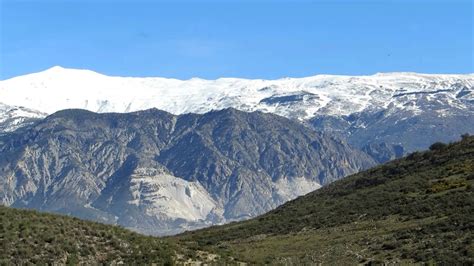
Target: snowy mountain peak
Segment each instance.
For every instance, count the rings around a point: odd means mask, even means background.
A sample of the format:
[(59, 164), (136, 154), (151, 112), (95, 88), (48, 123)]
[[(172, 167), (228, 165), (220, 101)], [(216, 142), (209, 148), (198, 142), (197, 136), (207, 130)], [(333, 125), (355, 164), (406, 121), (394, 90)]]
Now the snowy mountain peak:
[(54, 66), (42, 71), (35, 73), (31, 73), (34, 74), (55, 74), (60, 75), (68, 73), (74, 73), (72, 72), (79, 73), (94, 73), (98, 75), (102, 75), (92, 70), (85, 69), (67, 68), (57, 65), (58, 66)]
[(67, 69), (60, 66), (54, 66), (44, 71), (49, 72), (57, 72), (62, 71)]
[(87, 78), (88, 79), (95, 79), (99, 78), (104, 75), (90, 70), (84, 69), (76, 69), (66, 68), (59, 66), (55, 66), (39, 72), (24, 75), (5, 80), (0, 82), (1, 83), (8, 81), (22, 83), (26, 81), (31, 83), (31, 85), (38, 83), (43, 83), (46, 81), (62, 80), (63, 81), (72, 79), (74, 80)]

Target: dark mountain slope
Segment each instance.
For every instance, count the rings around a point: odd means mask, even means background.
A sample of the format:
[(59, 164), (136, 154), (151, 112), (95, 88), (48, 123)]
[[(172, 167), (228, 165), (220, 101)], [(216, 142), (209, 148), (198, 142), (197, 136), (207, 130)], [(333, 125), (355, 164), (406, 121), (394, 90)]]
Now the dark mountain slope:
[(314, 192), (287, 203), (266, 214), (251, 220), (187, 233), (179, 237), (181, 243), (193, 245), (226, 255), (230, 251), (231, 255), (241, 260), (256, 263), (273, 263), (277, 262), (292, 263), (353, 263), (373, 261), (411, 262), (426, 261), (473, 264), (474, 260), (473, 232), (474, 228), (474, 137), (465, 136), (462, 141), (447, 145), (437, 144), (432, 146), (432, 151), (414, 153), (406, 157), (335, 182)]
[(124, 114), (113, 113), (99, 114), (81, 110), (66, 110), (58, 112), (31, 126), (0, 136), (0, 200), (6, 206), (23, 207), (69, 214), (82, 218), (117, 224), (143, 232), (157, 234), (168, 234), (191, 228), (229, 220), (251, 217), (265, 212), (297, 196), (304, 194), (332, 181), (373, 165), (374, 161), (363, 153), (353, 149), (343, 142), (330, 136), (317, 133), (297, 122), (278, 116), (259, 112), (247, 113), (231, 109), (211, 112), (203, 115), (190, 114), (178, 116), (154, 109)]

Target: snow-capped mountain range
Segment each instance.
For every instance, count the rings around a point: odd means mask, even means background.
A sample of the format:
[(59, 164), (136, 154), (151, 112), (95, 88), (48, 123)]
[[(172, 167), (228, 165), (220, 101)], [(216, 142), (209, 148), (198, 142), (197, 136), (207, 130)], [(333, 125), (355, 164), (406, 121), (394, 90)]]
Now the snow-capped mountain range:
[(224, 78), (209, 80), (195, 78), (186, 80), (159, 78), (111, 77), (88, 70), (68, 69), (60, 67), (54, 67), (45, 71), (0, 81), (0, 102), (13, 106), (22, 106), (49, 114), (62, 109), (79, 108), (97, 112), (128, 112), (148, 109), (154, 107), (174, 114), (193, 113), (200, 113), (232, 107), (244, 111), (257, 111), (269, 112), (291, 118), (309, 119), (319, 115), (341, 116), (371, 110), (387, 109), (392, 107), (421, 113), (420, 106), (410, 101), (420, 95), (427, 95), (429, 99), (435, 101), (438, 96), (442, 96), (443, 100), (452, 107), (461, 110), (470, 110), (474, 95), (472, 91), (474, 84), (474, 74), (458, 75), (434, 75), (410, 73), (388, 73), (369, 76), (343, 76), (321, 75), (303, 78), (286, 78), (275, 80)]
[[(183, 80), (159, 78), (111, 77), (91, 71), (54, 67), (45, 71), (0, 81), (0, 149), (5, 150), (0, 156), (0, 195), (4, 204), (72, 214), (83, 218), (116, 223), (144, 232), (166, 234), (217, 223), (251, 217), (262, 213), (282, 203), (363, 168), (395, 158), (412, 151), (426, 148), (435, 141), (451, 141), (466, 133), (474, 134), (474, 74), (454, 75), (434, 75), (410, 73), (388, 73), (369, 76), (341, 76), (321, 75), (303, 78), (287, 78), (275, 80), (224, 78), (213, 80), (197, 79)], [(176, 117), (153, 110), (132, 114), (111, 114), (101, 117), (78, 110), (64, 111), (41, 121), (45, 116), (71, 107), (101, 113), (126, 113), (155, 108), (177, 115), (196, 113), (204, 115), (187, 115)], [(276, 114), (284, 117), (258, 113), (242, 113), (229, 108), (248, 112), (259, 111)], [(139, 154), (136, 165), (127, 165), (128, 159)], [(182, 132), (175, 132), (178, 125), (183, 128)], [(38, 202), (39, 194), (46, 199)], [(209, 111), (225, 109), (222, 113)], [(13, 132), (23, 126), (26, 130)], [(151, 123), (157, 126), (148, 129)]]
[(35, 118), (64, 109), (79, 108), (101, 113), (108, 112), (123, 113), (155, 108), (177, 115), (187, 113), (205, 113), (209, 111), (233, 108), (243, 111), (263, 111), (302, 121), (319, 131), (332, 132), (347, 140), (351, 145), (365, 150), (379, 162), (394, 158), (415, 150), (424, 149), (436, 141), (452, 141), (461, 134), (474, 132), (474, 74), (452, 74), (382, 73), (369, 76), (344, 76), (320, 75), (303, 78), (286, 78), (275, 80), (224, 78), (209, 80), (194, 78), (187, 80), (161, 78), (113, 77), (86, 70), (54, 67), (44, 71), (0, 81), (0, 103), (4, 104), (4, 109), (28, 108), (29, 113), (22, 112), (19, 117), (7, 112), (0, 112), (0, 120), (17, 121), (12, 124), (0, 123), (3, 132), (18, 128), (28, 115)]

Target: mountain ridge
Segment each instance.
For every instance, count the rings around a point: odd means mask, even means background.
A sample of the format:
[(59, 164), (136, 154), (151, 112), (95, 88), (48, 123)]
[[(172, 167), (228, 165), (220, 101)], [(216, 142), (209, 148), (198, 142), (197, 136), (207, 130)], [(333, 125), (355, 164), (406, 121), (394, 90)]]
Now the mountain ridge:
[[(79, 108), (99, 112), (130, 112), (147, 109), (154, 107), (177, 115), (188, 113), (204, 113), (231, 107), (243, 111), (259, 111), (276, 114), (308, 124), (318, 131), (330, 132), (344, 138), (352, 145), (363, 150), (371, 150), (375, 147), (387, 147), (377, 153), (386, 155), (378, 156), (371, 152), (379, 162), (399, 156), (395, 146), (403, 148), (402, 154), (425, 149), (432, 143), (438, 141), (452, 141), (462, 133), (474, 133), (474, 74), (445, 75), (409, 73), (395, 73), (377, 74), (370, 76), (339, 76), (323, 75), (301, 78), (285, 78), (274, 80), (226, 78), (214, 80), (195, 79), (184, 80), (160, 78), (147, 78), (111, 77), (86, 70), (55, 68), (47, 71), (0, 81), (0, 99), (4, 104), (12, 106), (22, 106), (49, 114), (62, 109)], [(436, 135), (424, 133), (434, 131)], [(55, 96), (53, 101), (49, 95)]]
[[(187, 112), (200, 113), (211, 111), (213, 106), (205, 108), (202, 104), (209, 99), (196, 97), (191, 90), (203, 91), (200, 87), (213, 92), (205, 94), (217, 100), (227, 97), (245, 96), (245, 93), (251, 92), (259, 101), (249, 98), (227, 103), (223, 105), (216, 105), (214, 109), (222, 109), (226, 107), (233, 107), (245, 111), (264, 110), (271, 112), (272, 106), (253, 106), (266, 97), (288, 93), (294, 93), (306, 89), (322, 98), (315, 102), (320, 104), (319, 109), (323, 108), (327, 97), (337, 91), (325, 91), (325, 86), (333, 86), (330, 84), (336, 82), (340, 89), (344, 89), (346, 95), (358, 96), (352, 93), (347, 84), (355, 82), (374, 90), (374, 85), (381, 84), (387, 92), (394, 93), (391, 83), (403, 85), (410, 85), (405, 82), (420, 82), (420, 89), (428, 90), (429, 82), (444, 81), (448, 82), (465, 80), (471, 87), (474, 80), (474, 74), (430, 74), (408, 73), (390, 73), (362, 76), (322, 75), (299, 78), (285, 78), (273, 80), (230, 78), (222, 78), (214, 80), (194, 79), (183, 80), (151, 77), (132, 77), (106, 76), (93, 71), (61, 68), (53, 68), (48, 70), (0, 81), (0, 95), (6, 105), (23, 106), (42, 111), (50, 114), (55, 111), (74, 107), (99, 112), (107, 111), (124, 112), (147, 109), (154, 107), (176, 114), (182, 114)], [(140, 98), (134, 108), (133, 97), (129, 97), (132, 102), (122, 103), (110, 95), (104, 95), (96, 99), (84, 99), (89, 102), (81, 102), (71, 96), (85, 96), (77, 93), (75, 88), (83, 87), (84, 93), (92, 88), (97, 93), (102, 94), (107, 91), (127, 95), (123, 90), (123, 85), (127, 88), (136, 88), (130, 96), (138, 94)], [(56, 100), (69, 102), (69, 106), (51, 106), (47, 107), (28, 100), (33, 88), (37, 90), (57, 92)], [(163, 105), (155, 94), (157, 90), (168, 98), (182, 97), (187, 94), (196, 98), (187, 100), (187, 104), (198, 100), (198, 105), (185, 110), (182, 106)], [(148, 102), (142, 97), (144, 93), (155, 99), (155, 103)], [(20, 97), (12, 95), (10, 91), (15, 89), (23, 92)], [(104, 107), (92, 101), (102, 102), (106, 105), (108, 100), (112, 105)], [(241, 90), (238, 94), (231, 95), (229, 89), (236, 90)], [(363, 109), (358, 108), (341, 114), (349, 114)], [(43, 95), (38, 94), (39, 99), (43, 102), (47, 102)], [(178, 94), (170, 93), (170, 88), (177, 90)], [(277, 111), (278, 114), (285, 116), (284, 110)], [(342, 110), (334, 110), (329, 114), (336, 114)], [(212, 98), (206, 102), (214, 104)], [(312, 113), (308, 113), (309, 118), (314, 115)], [(296, 117), (303, 118), (305, 116), (296, 115)], [(250, 105), (247, 107), (238, 104)], [(178, 98), (178, 103), (183, 100)], [(316, 90), (310, 86), (315, 86)], [(246, 91), (245, 87), (249, 87)]]
[(159, 78), (166, 79), (183, 81), (190, 80), (202, 80), (209, 81), (223, 79), (231, 79), (254, 80), (273, 80), (296, 79), (321, 76), (322, 77), (365, 77), (376, 76), (399, 75), (408, 75), (431, 76), (445, 76), (474, 75), (474, 71), (473, 73), (424, 73), (420, 72), (404, 71), (377, 72), (370, 74), (358, 74), (354, 75), (348, 74), (325, 74), (323, 73), (319, 74), (296, 77), (284, 76), (270, 79), (262, 78), (231, 77), (231, 76), (226, 77), (226, 76), (214, 78), (203, 78), (199, 77), (181, 78), (166, 77), (156, 76), (133, 76), (121, 75), (105, 74), (100, 71), (83, 68), (69, 67), (65, 67), (60, 65), (56, 65), (39, 71), (24, 74), (12, 77), (6, 78), (0, 81), (3, 81), (19, 77), (41, 73), (54, 73), (68, 71), (83, 71), (100, 75), (112, 77), (131, 78)]
[[(34, 124), (0, 137), (0, 197), (3, 204), (71, 214), (84, 218), (118, 224), (147, 233), (169, 234), (181, 230), (252, 217), (269, 210), (290, 199), (318, 188), (322, 185), (364, 168), (374, 165), (374, 160), (335, 137), (316, 132), (296, 121), (263, 112), (248, 113), (229, 108), (201, 115), (191, 114), (176, 116), (160, 110), (153, 109), (131, 113), (94, 113), (89, 111), (70, 109), (57, 112)], [(184, 208), (183, 212), (175, 212), (179, 208)], [(158, 233), (152, 228), (160, 228)]]

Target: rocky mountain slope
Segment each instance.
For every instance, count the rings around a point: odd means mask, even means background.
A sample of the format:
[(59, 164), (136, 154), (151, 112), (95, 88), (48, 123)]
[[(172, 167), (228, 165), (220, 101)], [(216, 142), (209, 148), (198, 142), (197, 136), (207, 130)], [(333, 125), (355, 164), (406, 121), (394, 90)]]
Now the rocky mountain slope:
[(155, 234), (168, 234), (212, 224), (252, 217), (274, 208), (287, 201), (316, 189), (325, 184), (375, 164), (373, 160), (363, 153), (350, 147), (342, 141), (332, 136), (316, 132), (298, 122), (279, 116), (259, 112), (249, 113), (228, 109), (202, 114), (188, 114), (177, 116), (155, 109), (125, 114), (114, 113), (100, 114), (82, 110), (66, 110), (58, 112), (34, 124), (0, 136), (0, 198), (3, 205), (64, 213), (83, 218), (117, 224), (143, 232)]
[(0, 134), (7, 132), (11, 132), (15, 130), (24, 126), (30, 125), (35, 122), (45, 117), (48, 114), (22, 107), (18, 107), (10, 106), (0, 103)]
[(186, 233), (178, 237), (180, 245), (195, 247), (252, 264), (281, 264), (294, 265), (329, 264), (345, 265), (358, 264), (409, 264), (421, 262), (439, 264), (472, 264), (474, 260), (474, 213), (474, 136), (464, 136), (462, 141), (448, 145), (440, 143), (433, 144), (430, 151), (413, 153), (408, 156), (337, 181), (316, 191), (289, 202), (266, 214), (247, 221)]
[(287, 78), (275, 80), (254, 80), (231, 78), (223, 78), (215, 80), (206, 80), (195, 78), (187, 80), (151, 78), (110, 77), (87, 70), (66, 69), (59, 67), (54, 67), (45, 71), (0, 81), (0, 101), (11, 106), (22, 106), (50, 114), (59, 110), (73, 108), (81, 108), (96, 112), (128, 112), (142, 110), (154, 107), (174, 114), (201, 113), (230, 107), (245, 111), (260, 111), (272, 113), (309, 123), (317, 129), (323, 131), (329, 131), (347, 138), (352, 145), (366, 150), (376, 159), (381, 162), (415, 150), (426, 149), (431, 142), (453, 140), (462, 133), (474, 133), (474, 74), (460, 75), (434, 75), (410, 73), (388, 73), (369, 76), (339, 76), (321, 75), (304, 78)]

